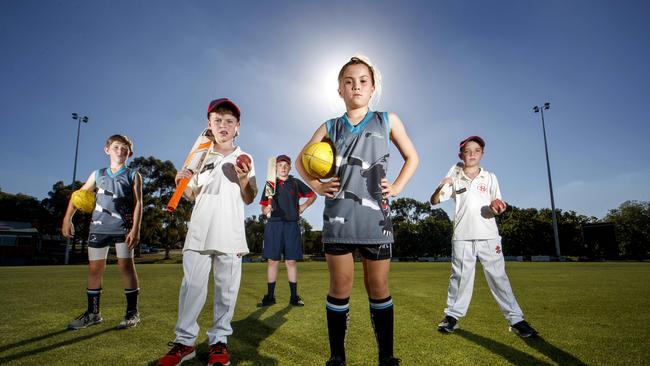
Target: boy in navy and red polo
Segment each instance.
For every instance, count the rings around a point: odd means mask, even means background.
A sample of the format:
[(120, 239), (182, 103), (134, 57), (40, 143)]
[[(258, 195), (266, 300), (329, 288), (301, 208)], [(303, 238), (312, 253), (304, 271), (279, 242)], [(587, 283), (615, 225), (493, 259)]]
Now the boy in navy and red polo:
[[(267, 259), (267, 293), (258, 306), (268, 306), (275, 303), (274, 293), (278, 270), (279, 261), (284, 257), (291, 294), (290, 303), (295, 306), (304, 306), (304, 303), (297, 293), (297, 266), (296, 261), (302, 259), (302, 246), (300, 228), (298, 224), (301, 213), (315, 201), (316, 197), (314, 193), (306, 184), (290, 175), (291, 159), (286, 155), (279, 155), (276, 159), (276, 169), (277, 175), (275, 193), (270, 201), (265, 197), (261, 198), (262, 213), (269, 217), (268, 221), (265, 227), (264, 238), (263, 257)], [(308, 199), (300, 205), (301, 198)]]

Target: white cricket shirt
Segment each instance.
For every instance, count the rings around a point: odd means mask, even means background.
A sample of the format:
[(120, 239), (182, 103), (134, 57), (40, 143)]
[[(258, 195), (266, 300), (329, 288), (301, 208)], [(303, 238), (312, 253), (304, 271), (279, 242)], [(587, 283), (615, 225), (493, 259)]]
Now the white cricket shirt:
[(479, 173), (473, 180), (466, 176), (461, 167), (453, 166), (446, 176), (452, 178), (453, 185), (445, 185), (441, 191), (439, 197), (441, 202), (451, 198), (455, 200), (455, 206), (454, 227), (452, 240), (484, 240), (498, 238), (499, 236), (497, 225), (493, 214), (489, 207), (490, 203), (495, 199), (502, 199), (497, 179), (495, 175), (481, 168)]
[[(234, 167), (238, 156), (244, 153), (239, 146), (234, 151), (226, 156), (211, 149), (208, 153), (198, 174), (194, 175), (188, 185), (195, 193), (195, 201), (183, 250), (206, 251), (215, 251), (228, 254), (245, 253), (249, 252), (246, 240), (244, 210), (245, 205), (242, 197), (237, 174)], [(255, 176), (255, 170), (251, 161), (250, 180)]]

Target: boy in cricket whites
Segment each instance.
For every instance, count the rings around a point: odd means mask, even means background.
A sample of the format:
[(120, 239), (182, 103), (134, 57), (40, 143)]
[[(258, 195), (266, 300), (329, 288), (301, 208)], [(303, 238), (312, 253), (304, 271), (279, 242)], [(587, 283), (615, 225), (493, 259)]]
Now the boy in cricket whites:
[[(305, 183), (289, 174), (291, 167), (291, 158), (286, 155), (278, 155), (276, 159), (276, 169), (277, 177), (275, 181), (275, 192), (271, 199), (263, 196), (260, 202), (263, 214), (269, 217), (265, 227), (263, 255), (267, 260), (267, 293), (258, 305), (260, 307), (272, 305), (276, 302), (274, 293), (278, 270), (279, 262), (284, 254), (291, 296), (289, 303), (294, 306), (304, 306), (304, 302), (297, 293), (297, 260), (302, 260), (302, 245), (300, 228), (298, 224), (301, 215), (316, 199), (316, 195)], [(308, 198), (304, 203), (300, 204), (300, 198)]]
[(244, 206), (253, 202), (257, 191), (252, 159), (239, 163), (244, 152), (234, 142), (239, 133), (241, 113), (239, 107), (226, 97), (210, 102), (207, 113), (208, 123), (214, 142), (196, 173), (184, 168), (176, 175), (176, 180), (191, 178), (184, 192), (184, 198), (195, 201), (183, 250), (183, 277), (179, 298), (179, 313), (175, 331), (177, 337), (170, 344), (171, 350), (159, 360), (158, 365), (165, 366), (178, 365), (184, 361), (195, 357), (195, 343), (199, 334), (197, 319), (204, 305), (207, 296), (210, 271), (213, 270), (214, 286), (213, 324), (207, 331), (209, 348), (208, 365), (230, 365), (230, 359), (227, 346), (227, 337), (232, 334), (231, 321), (234, 313), (241, 277), (242, 256), (248, 252), (244, 221)]
[(480, 136), (471, 136), (460, 142), (460, 152), (458, 156), (464, 163), (453, 166), (432, 195), (429, 201), (434, 205), (451, 198), (455, 201), (454, 229), (452, 239), (452, 272), (448, 289), (447, 307), (444, 311), (445, 316), (438, 326), (438, 331), (451, 333), (458, 328), (458, 320), (466, 315), (472, 296), (477, 256), (481, 262), (488, 285), (503, 314), (510, 326), (510, 330), (523, 338), (534, 337), (538, 333), (524, 319), (524, 315), (515, 298), (506, 272), (502, 248), (495, 217), (506, 210), (506, 204), (502, 201), (498, 182), (495, 174), (485, 170), (479, 165), (484, 153), (485, 142)]
[[(140, 235), (140, 226), (142, 214), (142, 178), (138, 172), (126, 167), (127, 159), (133, 155), (133, 145), (130, 139), (123, 135), (112, 135), (106, 142), (104, 149), (110, 160), (110, 166), (92, 172), (80, 190), (89, 191), (96, 191), (96, 199), (89, 231), (88, 249), (87, 310), (68, 325), (68, 329), (75, 330), (103, 322), (100, 311), (100, 298), (102, 287), (102, 279), (106, 266), (106, 260), (111, 243), (115, 245), (118, 264), (122, 277), (127, 304), (125, 317), (116, 328), (124, 329), (136, 326), (140, 320), (138, 309), (139, 288), (137, 275), (133, 259), (134, 249), (138, 244)], [(70, 199), (62, 225), (63, 236), (70, 238), (74, 238), (74, 229), (72, 218), (77, 209)]]

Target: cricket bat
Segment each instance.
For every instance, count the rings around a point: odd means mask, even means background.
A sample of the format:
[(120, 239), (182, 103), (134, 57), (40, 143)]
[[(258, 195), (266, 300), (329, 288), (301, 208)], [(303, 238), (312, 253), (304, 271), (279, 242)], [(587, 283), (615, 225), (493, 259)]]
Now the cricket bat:
[[(276, 183), (276, 176), (277, 178), (276, 169), (276, 157), (272, 157), (268, 159), (267, 168), (267, 174), (266, 181), (264, 189), (264, 195), (267, 199), (269, 207), (272, 207), (272, 198), (275, 193)], [(267, 217), (270, 217), (270, 210), (268, 215), (267, 213)]]
[[(186, 169), (190, 171), (194, 174), (199, 170), (207, 154), (213, 143), (214, 138), (210, 129), (206, 127), (197, 138), (192, 147), (181, 169)], [(190, 178), (184, 178), (179, 181), (175, 191), (167, 205), (167, 211), (171, 213), (174, 212), (181, 198), (186, 187), (189, 182)]]

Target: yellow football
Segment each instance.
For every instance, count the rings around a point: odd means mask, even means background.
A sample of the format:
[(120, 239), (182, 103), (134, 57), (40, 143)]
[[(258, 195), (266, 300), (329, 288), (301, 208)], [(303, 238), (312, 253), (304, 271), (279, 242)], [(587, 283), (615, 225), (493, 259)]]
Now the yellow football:
[(94, 191), (83, 190), (79, 189), (72, 193), (71, 199), (73, 206), (79, 210), (85, 213), (89, 213), (93, 211), (95, 207), (95, 195)]

